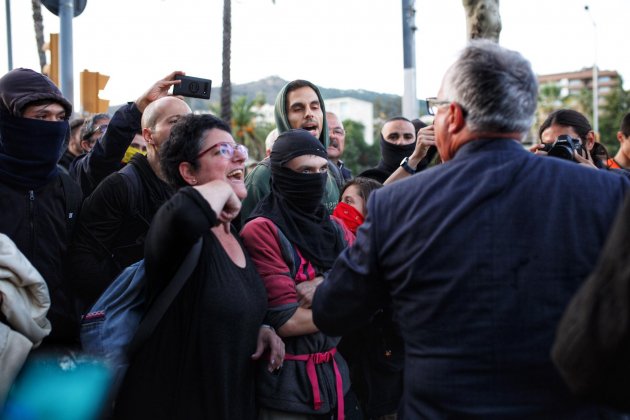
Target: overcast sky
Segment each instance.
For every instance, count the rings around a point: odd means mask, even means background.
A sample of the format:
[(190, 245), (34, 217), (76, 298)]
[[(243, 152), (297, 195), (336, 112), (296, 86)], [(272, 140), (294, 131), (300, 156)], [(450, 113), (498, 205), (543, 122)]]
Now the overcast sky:
[[(403, 94), (402, 19), (401, 0), (275, 0), (232, 0), (232, 83), (242, 83), (277, 75), (287, 80), (304, 78), (324, 87), (358, 89)], [(112, 76), (102, 96), (115, 104), (133, 100), (155, 81), (173, 70), (184, 70), (188, 75), (210, 78), (216, 86), (221, 84), (222, 14), (223, 0), (89, 0), (83, 15), (73, 20), (75, 93), (78, 98), (80, 70), (88, 69)], [(601, 70), (618, 70), (625, 79), (630, 79), (630, 62), (625, 44), (630, 13), (630, 0), (501, 0), (502, 29), (500, 44), (519, 51), (532, 62), (535, 73), (544, 74), (576, 70), (593, 65), (595, 53), (592, 15), (597, 25), (597, 62)], [(443, 73), (466, 42), (464, 13), (461, 0), (416, 0), (416, 61), (418, 98), (436, 95)], [(38, 68), (30, 0), (12, 0), (13, 67)], [(7, 71), (7, 39), (5, 29), (0, 32), (0, 74)], [(59, 31), (59, 18), (44, 10), (44, 26), (46, 34)], [(5, 22), (5, 9), (1, 7), (0, 18)], [(585, 3), (590, 5), (591, 15), (584, 11)]]

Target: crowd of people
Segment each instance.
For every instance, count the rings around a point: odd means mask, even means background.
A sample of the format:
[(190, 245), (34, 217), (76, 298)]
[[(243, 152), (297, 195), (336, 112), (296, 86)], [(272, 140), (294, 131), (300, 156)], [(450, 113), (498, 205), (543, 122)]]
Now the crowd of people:
[(266, 140), (267, 157), (247, 171), (248, 147), (235, 143), (229, 124), (210, 114), (194, 114), (184, 99), (168, 94), (181, 72), (173, 71), (115, 113), (72, 119), (72, 105), (46, 76), (29, 69), (14, 69), (0, 78), (0, 209), (0, 407), (27, 360), (41, 356), (80, 361), (82, 353), (79, 331), (80, 320), (127, 266), (143, 259), (146, 267), (145, 297), (148, 307), (158, 301), (195, 243), (201, 239), (201, 254), (190, 275), (150, 335), (129, 356), (129, 368), (102, 410), (110, 418), (311, 420), (316, 419), (523, 418), (627, 418), (630, 403), (628, 344), (630, 340), (630, 264), (627, 260), (630, 196), (630, 112), (620, 123), (618, 154), (609, 157), (586, 117), (574, 109), (554, 110), (538, 129), (539, 142), (528, 150), (521, 143), (533, 124), (539, 90), (536, 78), (527, 59), (490, 41), (471, 41), (445, 74), (437, 97), (428, 100), (432, 124), (393, 115), (381, 127), (379, 165), (354, 176), (344, 163), (345, 133), (342, 119), (327, 110), (319, 88), (308, 80), (291, 80), (277, 95), (274, 111), (276, 127)]

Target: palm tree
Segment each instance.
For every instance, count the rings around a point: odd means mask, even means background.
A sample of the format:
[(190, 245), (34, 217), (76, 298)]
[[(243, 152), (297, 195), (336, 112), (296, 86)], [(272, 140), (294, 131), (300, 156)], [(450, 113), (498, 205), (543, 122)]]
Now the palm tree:
[(499, 0), (462, 0), (466, 14), (467, 34), (469, 39), (488, 39), (498, 43), (502, 27), (499, 9)]
[(40, 71), (44, 72), (43, 71), (46, 64), (46, 55), (43, 48), (44, 46), (44, 36), (43, 17), (41, 11), (41, 0), (32, 0), (33, 19), (34, 25), (37, 48), (40, 66)]
[(232, 124), (233, 135), (236, 141), (247, 146), (251, 153), (253, 159), (259, 160), (264, 157), (265, 149), (264, 141), (259, 138), (256, 133), (256, 123), (255, 119), (259, 114), (252, 109), (257, 104), (257, 100), (248, 101), (246, 96), (241, 96), (234, 101), (232, 115), (233, 113)]
[(221, 107), (221, 118), (229, 124), (232, 118), (231, 93), (230, 67), (231, 55), (231, 0), (224, 0), (223, 17), (223, 42), (222, 65)]
[(536, 127), (540, 126), (550, 113), (565, 106), (567, 99), (562, 97), (562, 91), (559, 85), (551, 83), (547, 83), (540, 86), (539, 90), (537, 111), (536, 114)]

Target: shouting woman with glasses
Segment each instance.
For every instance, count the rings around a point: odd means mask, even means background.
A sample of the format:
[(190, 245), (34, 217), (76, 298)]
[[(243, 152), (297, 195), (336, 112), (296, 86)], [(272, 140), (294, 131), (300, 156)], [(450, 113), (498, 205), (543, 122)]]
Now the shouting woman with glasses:
[(267, 306), (267, 299), (264, 286), (230, 222), (238, 215), (242, 200), (247, 194), (244, 183), (244, 163), (248, 156), (247, 148), (234, 142), (229, 127), (221, 120), (210, 115), (189, 115), (181, 118), (160, 150), (161, 166), (164, 176), (178, 191), (156, 214), (147, 236), (145, 258), (149, 299), (155, 298), (166, 286), (190, 249), (200, 236), (203, 240), (202, 252), (193, 273), (168, 309), (152, 336), (141, 346), (133, 359), (119, 395), (116, 418), (250, 419), (256, 417), (254, 384), (255, 362), (266, 348), (270, 349), (264, 362), (271, 372), (281, 367), (285, 347), (272, 328), (262, 324)]

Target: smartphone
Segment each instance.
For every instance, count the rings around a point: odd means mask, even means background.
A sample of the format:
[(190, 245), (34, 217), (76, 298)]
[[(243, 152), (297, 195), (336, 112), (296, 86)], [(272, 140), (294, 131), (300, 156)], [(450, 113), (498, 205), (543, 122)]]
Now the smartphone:
[(212, 80), (201, 78), (182, 75), (178, 75), (174, 78), (177, 80), (181, 80), (181, 83), (173, 86), (173, 95), (178, 95), (203, 99), (210, 99)]

